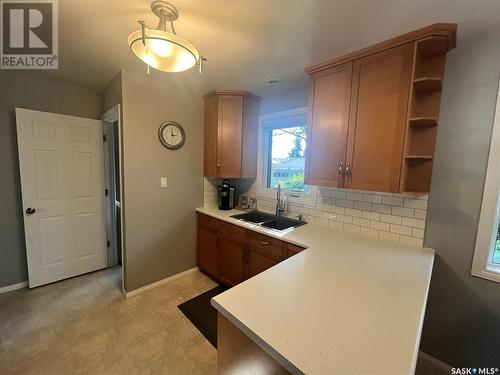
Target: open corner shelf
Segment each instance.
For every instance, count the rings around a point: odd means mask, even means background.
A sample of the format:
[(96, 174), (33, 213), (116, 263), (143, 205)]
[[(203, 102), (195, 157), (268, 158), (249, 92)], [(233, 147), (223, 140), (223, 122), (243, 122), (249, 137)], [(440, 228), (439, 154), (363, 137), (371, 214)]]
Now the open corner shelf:
[(413, 82), (415, 91), (418, 93), (423, 93), (427, 92), (440, 91), (442, 87), (442, 79), (439, 77), (422, 77), (420, 78), (416, 78)]
[(417, 42), (417, 47), (419, 55), (424, 58), (429, 58), (446, 54), (450, 48), (449, 41), (447, 37), (443, 36), (430, 36), (432, 37), (425, 38)]
[(425, 117), (419, 116), (421, 117), (412, 117), (408, 119), (410, 126), (421, 127), (437, 126), (437, 118), (435, 117)]

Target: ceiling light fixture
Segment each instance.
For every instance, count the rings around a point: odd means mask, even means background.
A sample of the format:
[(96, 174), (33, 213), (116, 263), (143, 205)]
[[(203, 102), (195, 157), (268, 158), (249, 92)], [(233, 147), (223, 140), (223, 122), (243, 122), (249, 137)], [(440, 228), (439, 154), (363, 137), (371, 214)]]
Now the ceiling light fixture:
[[(190, 43), (176, 34), (173, 23), (179, 16), (177, 9), (168, 2), (162, 0), (152, 1), (151, 8), (152, 12), (160, 19), (156, 29), (152, 29), (147, 26), (144, 21), (137, 21), (141, 25), (141, 29), (131, 33), (128, 38), (128, 43), (132, 52), (148, 66), (148, 73), (150, 67), (166, 72), (179, 72), (184, 71), (198, 64), (200, 73), (202, 72), (203, 64), (206, 59), (200, 55), (196, 48)], [(170, 23), (172, 33), (167, 31), (167, 23)]]

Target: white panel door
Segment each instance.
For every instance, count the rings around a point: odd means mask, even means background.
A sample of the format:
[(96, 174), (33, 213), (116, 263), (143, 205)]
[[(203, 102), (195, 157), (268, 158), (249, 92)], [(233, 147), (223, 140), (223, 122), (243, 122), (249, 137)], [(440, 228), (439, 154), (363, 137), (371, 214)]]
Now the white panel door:
[(22, 194), (29, 280), (29, 286), (34, 287), (107, 267), (107, 259), (104, 212), (104, 175), (102, 129), (102, 121), (22, 109), (16, 109), (16, 118)]

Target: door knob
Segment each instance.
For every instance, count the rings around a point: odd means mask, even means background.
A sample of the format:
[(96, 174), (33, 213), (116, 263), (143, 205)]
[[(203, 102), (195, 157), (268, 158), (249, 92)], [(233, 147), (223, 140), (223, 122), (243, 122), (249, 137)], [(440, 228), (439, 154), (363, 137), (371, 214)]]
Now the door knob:
[(36, 209), (32, 207), (30, 207), (26, 209), (26, 213), (27, 215), (31, 215), (35, 213), (36, 211)]

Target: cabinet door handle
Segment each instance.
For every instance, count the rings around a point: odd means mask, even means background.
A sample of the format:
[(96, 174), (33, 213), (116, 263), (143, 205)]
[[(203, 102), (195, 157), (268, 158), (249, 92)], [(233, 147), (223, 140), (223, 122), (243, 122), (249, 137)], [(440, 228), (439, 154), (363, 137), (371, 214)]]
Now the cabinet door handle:
[(347, 162), (346, 165), (345, 172), (345, 176), (348, 182), (352, 182), (352, 169), (349, 162)]
[(340, 180), (344, 179), (345, 173), (344, 168), (343, 161), (341, 161), (338, 169), (338, 175)]
[(267, 241), (262, 241), (261, 244), (263, 245), (267, 245), (270, 243)]
[(219, 161), (217, 161), (217, 167), (220, 171), (221, 167), (221, 162)]

